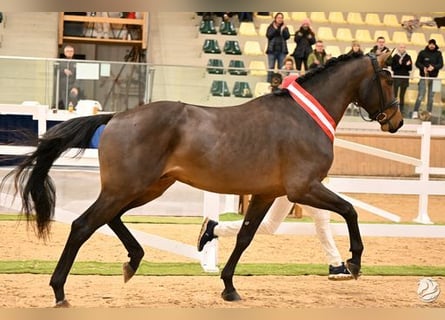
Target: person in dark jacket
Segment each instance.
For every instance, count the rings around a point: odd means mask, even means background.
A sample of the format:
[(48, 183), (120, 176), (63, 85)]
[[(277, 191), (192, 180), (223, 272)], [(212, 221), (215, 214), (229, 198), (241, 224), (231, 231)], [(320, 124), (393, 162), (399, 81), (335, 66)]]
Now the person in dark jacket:
[(290, 38), (290, 34), (288, 28), (284, 22), (284, 17), (283, 13), (279, 12), (275, 14), (273, 22), (269, 25), (266, 32), (266, 36), (268, 40), (267, 48), (266, 52), (268, 59), (268, 68), (267, 81), (270, 82), (275, 65), (276, 62), (278, 70), (282, 68), (285, 58), (288, 53), (288, 50), (286, 41)]
[[(382, 36), (378, 36), (380, 37), (377, 37), (376, 43), (370, 51), (370, 53), (374, 53), (377, 56), (381, 55), (381, 54), (389, 52), (391, 50), (385, 45), (386, 41), (385, 38)], [(385, 62), (386, 66), (391, 66), (392, 62), (392, 58), (390, 55)]]
[(394, 84), (394, 94), (397, 98), (400, 89), (399, 101), (400, 105), (400, 110), (403, 114), (404, 108), (404, 99), (406, 91), (409, 85), (409, 77), (413, 62), (410, 55), (406, 51), (406, 44), (400, 44), (396, 53), (393, 57), (392, 60), (391, 68), (393, 72)]
[(304, 19), (300, 27), (296, 32), (294, 38), (295, 43), (296, 41), (296, 47), (292, 55), (294, 58), (296, 64), (296, 68), (299, 74), (303, 64), (306, 72), (308, 69), (307, 60), (309, 55), (312, 51), (312, 45), (314, 45), (316, 41), (315, 32), (310, 28), (310, 19)]
[(421, 78), (418, 84), (418, 95), (414, 106), (414, 110), (412, 116), (413, 119), (417, 119), (420, 105), (423, 100), (426, 92), (428, 86), (427, 106), (427, 110), (431, 116), (431, 113), (433, 104), (434, 92), (432, 91), (433, 83), (433, 78), (437, 78), (439, 71), (443, 66), (443, 58), (442, 53), (436, 43), (435, 39), (430, 39), (427, 46), (422, 50), (419, 53), (416, 60), (415, 65), (419, 69)]

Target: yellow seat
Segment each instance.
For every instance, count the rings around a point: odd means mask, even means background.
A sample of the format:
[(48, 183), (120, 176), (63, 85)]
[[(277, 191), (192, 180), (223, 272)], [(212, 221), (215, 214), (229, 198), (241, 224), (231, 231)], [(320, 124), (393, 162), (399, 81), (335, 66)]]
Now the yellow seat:
[(400, 20), (401, 24), (402, 23), (406, 21), (413, 20), (415, 17), (412, 15), (402, 15), (401, 19)]
[(253, 22), (241, 22), (239, 28), (239, 35), (248, 36), (256, 36), (258, 35)]
[(398, 27), (400, 26), (400, 22), (398, 20), (397, 16), (394, 14), (384, 14), (383, 19), (383, 23), (385, 26), (392, 27)]
[(338, 41), (352, 42), (354, 39), (351, 32), (350, 28), (338, 28), (336, 32), (336, 36), (335, 36)]
[(346, 20), (349, 24), (358, 25), (363, 25), (364, 23), (360, 12), (349, 12), (347, 16)]
[(370, 31), (367, 29), (357, 29), (355, 33), (355, 39), (361, 43), (368, 43), (376, 41), (371, 37)]
[(417, 67), (415, 67), (415, 62), (417, 58), (417, 54), (418, 54), (416, 50), (408, 49), (406, 51), (409, 55), (411, 58), (413, 65), (413, 69)]
[(339, 47), (340, 46), (332, 45), (328, 45), (324, 47), (327, 54), (329, 54), (333, 57), (339, 57), (337, 56), (341, 55), (341, 51)]
[(251, 55), (255, 56), (260, 55), (264, 55), (264, 53), (261, 49), (260, 43), (258, 41), (250, 40), (245, 42), (243, 51), (245, 55)]
[(336, 39), (331, 28), (329, 27), (319, 27), (316, 35), (317, 40), (329, 41), (333, 41), (336, 40)]
[(267, 29), (270, 24), (271, 23), (261, 23), (259, 27), (258, 34), (260, 36), (265, 37), (267, 32)]
[(329, 22), (333, 23), (334, 24), (346, 24), (346, 20), (345, 20), (342, 12), (329, 12), (328, 17)]
[(255, 89), (254, 96), (257, 97), (267, 94), (271, 92), (270, 83), (268, 82), (257, 82), (255, 86)]
[(374, 38), (375, 40), (379, 37), (381, 36), (385, 38), (386, 45), (387, 44), (391, 44), (392, 42), (392, 41), (389, 34), (387, 30), (376, 30), (374, 33)]
[(303, 20), (308, 18), (307, 12), (291, 12), (291, 19), (296, 22), (301, 23)]
[(267, 70), (266, 65), (264, 61), (255, 60), (251, 60), (253, 61), (250, 61), (249, 66), (250, 74), (253, 76), (266, 76), (267, 74)]
[(437, 44), (442, 52), (443, 52), (445, 46), (445, 42), (444, 37), (441, 33), (431, 33), (429, 37), (429, 39), (435, 39)]
[(326, 23), (328, 22), (328, 18), (327, 20), (325, 12), (311, 12), (310, 16), (310, 20), (313, 22), (318, 23)]
[(382, 23), (378, 14), (376, 13), (366, 13), (364, 22), (366, 23), (364, 24), (376, 26), (381, 26), (382, 24)]
[(419, 18), (419, 22), (422, 24), (422, 28), (436, 28), (436, 24), (433, 18), (434, 17), (428, 16), (422, 16)]
[(393, 34), (392, 38), (392, 42), (396, 44), (408, 44), (409, 42), (406, 31), (394, 31)]
[(296, 43), (293, 41), (292, 42), (288, 42), (287, 44), (289, 55), (293, 53), (296, 47)]
[(295, 29), (293, 25), (287, 25), (289, 32), (289, 33), (291, 36), (292, 37), (295, 33)]
[(413, 32), (411, 36), (411, 44), (421, 46), (425, 46), (427, 45), (427, 41), (425, 37), (425, 34), (421, 32)]

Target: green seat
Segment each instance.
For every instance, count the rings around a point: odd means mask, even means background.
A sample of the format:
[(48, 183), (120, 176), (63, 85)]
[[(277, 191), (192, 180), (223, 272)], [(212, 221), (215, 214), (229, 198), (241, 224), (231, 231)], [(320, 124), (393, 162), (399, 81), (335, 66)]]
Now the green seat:
[(231, 75), (247, 75), (247, 71), (243, 68), (245, 68), (244, 62), (241, 60), (230, 60), (229, 64), (229, 68), (228, 70)]
[(223, 64), (222, 60), (220, 59), (209, 59), (207, 65), (207, 72), (210, 74), (222, 74), (224, 73)]
[(236, 81), (234, 85), (234, 87), (232, 91), (235, 97), (250, 98), (254, 97), (253, 96), (251, 89), (248, 83), (249, 82), (244, 82)]
[(212, 96), (230, 96), (230, 94), (227, 83), (225, 80), (215, 80), (212, 82), (211, 91)]
[(239, 44), (240, 43), (236, 40), (227, 40), (224, 45), (224, 51), (226, 54), (241, 55), (242, 53)]
[(214, 25), (214, 21), (212, 20), (201, 20), (199, 30), (201, 34), (216, 34), (217, 32)]
[(221, 49), (220, 48), (217, 40), (215, 39), (205, 39), (203, 46), (203, 52), (206, 53), (217, 54), (221, 53)]
[(236, 29), (234, 25), (231, 21), (222, 21), (219, 29), (220, 33), (224, 35), (237, 35), (237, 33)]

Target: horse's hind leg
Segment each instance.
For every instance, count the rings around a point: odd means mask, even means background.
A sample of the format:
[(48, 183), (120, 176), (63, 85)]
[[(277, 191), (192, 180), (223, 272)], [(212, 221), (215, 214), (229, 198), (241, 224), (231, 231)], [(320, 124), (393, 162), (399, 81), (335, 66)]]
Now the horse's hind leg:
[(120, 216), (116, 216), (108, 225), (118, 237), (124, 245), (127, 250), (130, 261), (123, 264), (123, 270), (124, 282), (130, 280), (135, 273), (144, 255), (144, 250), (123, 223)]
[(98, 228), (112, 220), (122, 209), (123, 205), (118, 202), (115, 196), (105, 196), (102, 192), (98, 198), (80, 217), (73, 221), (70, 233), (61, 256), (54, 271), (49, 284), (52, 286), (56, 300), (56, 306), (69, 306), (68, 302), (65, 300), (64, 285), (70, 270), (74, 262), (76, 256), (80, 248)]
[(222, 293), (223, 299), (227, 301), (235, 301), (241, 299), (233, 284), (233, 276), (237, 264), (242, 254), (252, 241), (255, 233), (268, 210), (274, 201), (274, 197), (264, 197), (253, 195), (248, 208), (241, 228), (238, 234), (235, 247), (228, 261), (222, 271), (221, 276), (225, 287)]

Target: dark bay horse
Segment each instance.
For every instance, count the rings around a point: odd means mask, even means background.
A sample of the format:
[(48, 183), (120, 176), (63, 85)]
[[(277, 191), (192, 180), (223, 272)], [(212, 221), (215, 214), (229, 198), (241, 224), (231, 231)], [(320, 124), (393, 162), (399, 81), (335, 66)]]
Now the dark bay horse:
[[(321, 182), (327, 175), (333, 160), (333, 140), (308, 113), (295, 101), (286, 89), (279, 94), (270, 94), (256, 98), (242, 105), (222, 108), (215, 108), (191, 105), (186, 103), (165, 101), (156, 102), (124, 112), (75, 118), (62, 123), (50, 129), (40, 138), (37, 149), (3, 179), (14, 177), (16, 191), (22, 196), (22, 211), (28, 219), (36, 222), (38, 235), (44, 238), (50, 233), (50, 224), (55, 208), (55, 188), (48, 173), (55, 160), (69, 148), (86, 148), (96, 129), (106, 123), (99, 145), (101, 191), (95, 202), (78, 218), (73, 222), (67, 242), (50, 281), (54, 292), (57, 306), (68, 306), (64, 290), (64, 285), (79, 249), (98, 228), (106, 224), (114, 231), (128, 251), (129, 261), (124, 264), (124, 280), (128, 281), (135, 273), (144, 254), (143, 249), (122, 222), (121, 217), (127, 210), (144, 204), (157, 198), (177, 180), (201, 189), (222, 194), (253, 194), (232, 254), (220, 275), (225, 285), (221, 296), (228, 301), (241, 299), (233, 284), (234, 271), (241, 255), (248, 246), (264, 216), (276, 197), (286, 195), (290, 201), (336, 212), (345, 219), (349, 231), (351, 258), (346, 262), (350, 272), (357, 278), (360, 272), (363, 247), (357, 220), (357, 214), (352, 205), (324, 187)], [(331, 119), (333, 128), (340, 121), (349, 103), (354, 102), (366, 110), (371, 120), (378, 121), (383, 131), (394, 133), (403, 125), (403, 119), (393, 93), (391, 74), (382, 67), (389, 54), (380, 56), (340, 56), (329, 61), (326, 66), (297, 79), (297, 83), (324, 107), (326, 116)]]

